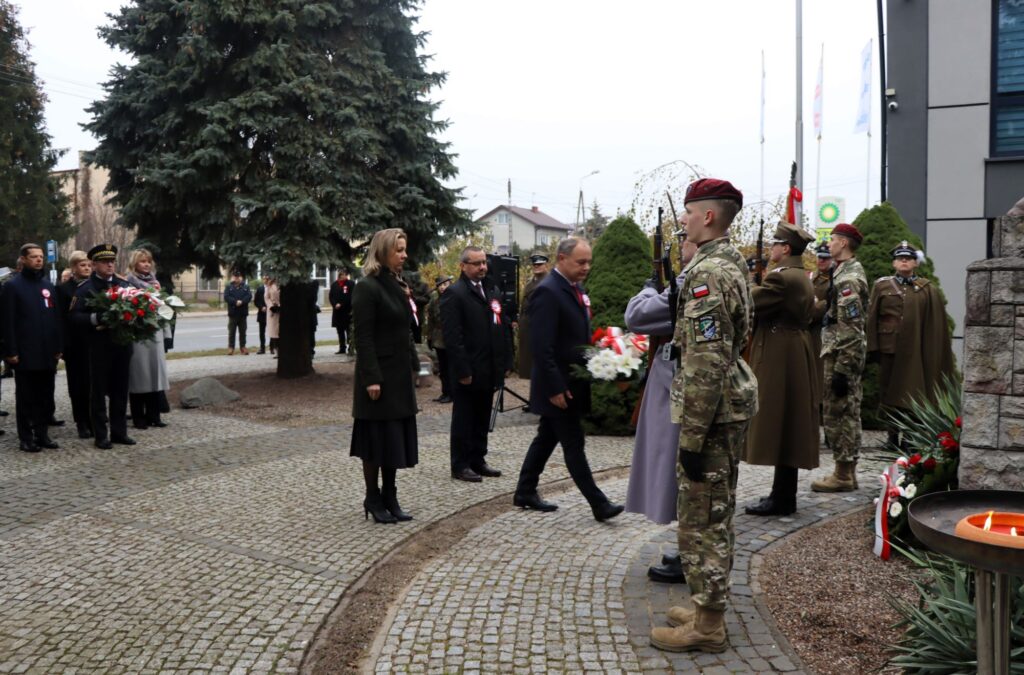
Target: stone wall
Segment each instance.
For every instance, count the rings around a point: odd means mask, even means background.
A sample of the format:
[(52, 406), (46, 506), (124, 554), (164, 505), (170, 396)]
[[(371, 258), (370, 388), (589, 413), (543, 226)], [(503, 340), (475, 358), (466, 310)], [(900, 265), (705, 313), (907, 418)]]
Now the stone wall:
[(993, 258), (973, 263), (967, 269), (967, 309), (964, 334), (963, 429), (961, 439), (960, 488), (1024, 490), (1024, 217), (1007, 216), (996, 221), (993, 236)]

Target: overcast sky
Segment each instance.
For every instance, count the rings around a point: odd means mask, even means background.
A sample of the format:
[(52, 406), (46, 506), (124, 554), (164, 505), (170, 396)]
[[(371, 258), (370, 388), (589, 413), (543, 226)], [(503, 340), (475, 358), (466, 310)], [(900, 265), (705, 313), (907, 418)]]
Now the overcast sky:
[[(420, 10), (420, 28), (431, 32), (427, 52), (434, 55), (433, 68), (448, 72), (448, 82), (434, 96), (443, 102), (440, 115), (452, 123), (444, 138), (452, 143), (468, 207), (482, 213), (507, 201), (506, 184), (511, 179), (513, 204), (536, 207), (569, 224), (575, 220), (578, 193), (582, 186), (588, 207), (595, 198), (606, 214), (629, 210), (638, 178), (660, 165), (680, 159), (703, 168), (711, 175), (732, 180), (751, 203), (760, 200), (760, 137), (761, 53), (766, 61), (765, 190), (768, 200), (785, 192), (795, 151), (795, 0), (636, 0), (425, 0)], [(876, 4), (873, 0), (807, 0), (803, 3), (804, 189), (809, 213), (815, 198), (818, 146), (813, 130), (812, 103), (822, 46), (825, 51), (821, 194), (845, 197), (850, 221), (865, 205), (867, 188), (871, 204), (878, 201), (879, 130)], [(125, 0), (15, 0), (32, 44), (31, 54), (49, 99), (46, 118), (55, 147), (70, 149), (59, 167), (74, 168), (78, 151), (92, 148), (96, 141), (78, 126), (90, 118), (85, 109), (104, 93), (100, 87), (113, 63), (127, 60), (100, 41), (96, 30)], [(874, 37), (871, 172), (868, 178), (868, 136), (853, 132), (858, 100), (861, 50)]]

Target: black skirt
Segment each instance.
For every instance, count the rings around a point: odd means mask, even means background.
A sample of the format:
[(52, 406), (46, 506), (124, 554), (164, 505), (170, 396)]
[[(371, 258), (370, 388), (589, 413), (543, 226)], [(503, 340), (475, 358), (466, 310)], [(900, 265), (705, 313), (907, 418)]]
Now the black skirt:
[(354, 419), (350, 455), (383, 467), (395, 469), (410, 468), (418, 464), (418, 446), (416, 420), (414, 415), (403, 419), (389, 420), (376, 420)]

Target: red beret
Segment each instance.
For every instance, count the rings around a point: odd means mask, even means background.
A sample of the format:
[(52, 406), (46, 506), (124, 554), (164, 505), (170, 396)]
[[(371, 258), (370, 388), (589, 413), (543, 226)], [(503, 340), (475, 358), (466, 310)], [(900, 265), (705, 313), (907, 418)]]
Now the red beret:
[(726, 199), (735, 201), (742, 209), (743, 201), (742, 193), (738, 190), (728, 181), (712, 178), (703, 178), (695, 181), (688, 186), (684, 200), (684, 204), (694, 201), (713, 199)]
[(833, 227), (832, 234), (836, 234), (845, 236), (855, 241), (859, 244), (863, 241), (863, 236), (855, 226), (845, 223), (841, 223)]

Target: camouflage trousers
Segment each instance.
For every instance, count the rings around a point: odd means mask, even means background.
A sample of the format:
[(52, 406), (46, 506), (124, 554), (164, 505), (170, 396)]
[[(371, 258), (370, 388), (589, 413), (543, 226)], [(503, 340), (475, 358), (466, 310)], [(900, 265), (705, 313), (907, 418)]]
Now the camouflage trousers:
[(694, 483), (687, 478), (681, 466), (677, 464), (678, 496), (678, 545), (685, 576), (695, 605), (712, 610), (725, 610), (728, 597), (728, 585), (732, 566), (735, 540), (733, 521), (740, 452), (745, 443), (749, 421), (721, 424), (712, 424), (700, 450), (704, 456), (704, 482)]
[(862, 384), (860, 374), (854, 377), (849, 377), (849, 393), (843, 398), (836, 397), (832, 390), (831, 385), (835, 362), (832, 356), (824, 356), (824, 368), (823, 424), (827, 441), (833, 453), (834, 460), (848, 462), (858, 460), (861, 443), (861, 416)]

